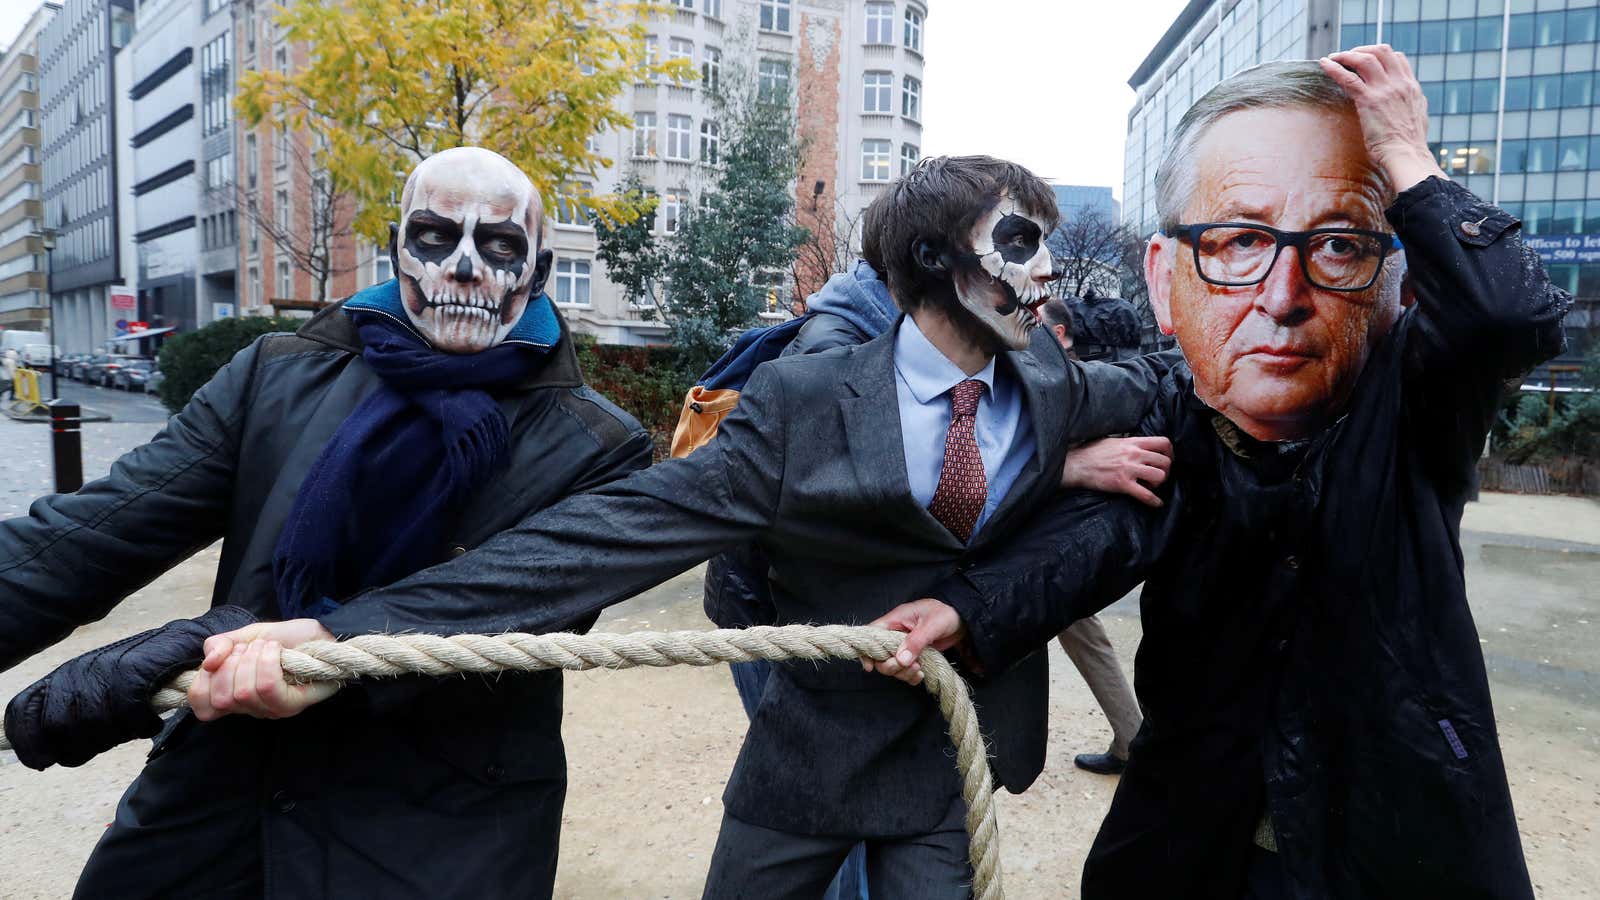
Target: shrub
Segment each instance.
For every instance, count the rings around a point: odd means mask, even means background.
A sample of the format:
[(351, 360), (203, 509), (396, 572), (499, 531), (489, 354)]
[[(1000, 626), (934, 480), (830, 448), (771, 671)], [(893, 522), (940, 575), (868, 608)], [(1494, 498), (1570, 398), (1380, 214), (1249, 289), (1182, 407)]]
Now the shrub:
[(158, 358), (164, 380), (159, 389), (160, 400), (173, 414), (182, 409), (198, 389), (206, 383), (241, 350), (263, 335), (275, 332), (294, 331), (304, 320), (279, 317), (231, 317), (216, 321), (197, 330), (172, 337), (161, 346)]
[(606, 345), (597, 343), (591, 335), (574, 335), (580, 366), (589, 385), (635, 417), (652, 435), (658, 460), (667, 456), (685, 395), (691, 386), (693, 376), (681, 367), (678, 350), (671, 347), (649, 347)]

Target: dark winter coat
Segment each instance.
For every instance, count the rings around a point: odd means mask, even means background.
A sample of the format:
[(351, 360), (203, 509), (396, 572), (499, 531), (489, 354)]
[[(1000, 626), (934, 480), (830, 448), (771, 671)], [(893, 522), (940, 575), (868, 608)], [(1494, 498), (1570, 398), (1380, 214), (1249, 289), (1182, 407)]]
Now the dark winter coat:
[[(298, 717), (274, 722), (232, 716), (208, 725), (184, 713), (170, 721), (85, 874), (78, 894), (87, 897), (542, 897), (551, 893), (565, 784), (559, 672), (488, 680), (404, 679), (353, 686)], [(335, 306), (292, 334), (269, 335), (240, 353), (208, 383), (154, 440), (119, 459), (108, 476), (75, 493), (37, 500), (29, 516), (0, 523), (0, 666), (9, 666), (105, 614), (122, 599), (212, 541), (224, 539), (212, 603), (243, 606), (264, 620), (276, 618), (272, 552), (299, 485), (332, 432), (377, 384), (347, 317)], [(469, 501), (434, 554), (435, 562), (461, 555), (540, 508), (648, 465), (652, 444), (636, 422), (584, 385), (564, 323), (561, 338), (535, 376), (499, 399), (512, 432), (510, 467)], [(567, 624), (586, 629), (592, 615)]]
[(1559, 352), (1567, 295), (1550, 285), (1535, 255), (1521, 242), (1516, 220), (1453, 183), (1431, 180), (1404, 193), (1387, 214), (1405, 246), (1416, 303), (1372, 350), (1344, 417), (1314, 439), (1301, 458), (1251, 440), (1198, 400), (1186, 365), (1172, 370), (1144, 431), (1174, 438), (1174, 466), (1165, 508), (1155, 512), (1123, 499), (1073, 494), (999, 553), (934, 592), (960, 606), (985, 610), (968, 624), (997, 665), (1030, 652), (1069, 622), (1094, 612), (1145, 579), (1135, 686), (1145, 717), (1111, 808), (1086, 863), (1082, 895), (1089, 900), (1137, 897), (1239, 897), (1257, 823), (1268, 812), (1294, 898), (1468, 897), (1519, 900), (1532, 897), (1496, 733), (1483, 659), (1465, 594), (1459, 525), (1477, 458), (1497, 410), (1502, 381)]

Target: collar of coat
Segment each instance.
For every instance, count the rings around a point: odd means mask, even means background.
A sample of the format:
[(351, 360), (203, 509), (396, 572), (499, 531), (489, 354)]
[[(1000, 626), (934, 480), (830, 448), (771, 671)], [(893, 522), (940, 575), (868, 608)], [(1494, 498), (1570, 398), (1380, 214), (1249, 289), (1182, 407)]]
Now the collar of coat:
[[(569, 328), (557, 307), (552, 303), (550, 307), (559, 325), (560, 337), (545, 356), (543, 365), (539, 367), (523, 382), (516, 386), (520, 391), (541, 388), (569, 388), (582, 386), (584, 382)], [(357, 355), (361, 355), (363, 349), (357, 329), (344, 312), (346, 298), (321, 310), (296, 331), (298, 337)]]

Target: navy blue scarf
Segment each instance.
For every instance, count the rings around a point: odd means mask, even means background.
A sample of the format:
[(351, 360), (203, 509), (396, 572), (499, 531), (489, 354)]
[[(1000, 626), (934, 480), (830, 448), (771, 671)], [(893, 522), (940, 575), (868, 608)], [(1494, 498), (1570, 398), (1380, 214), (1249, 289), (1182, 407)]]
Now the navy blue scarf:
[(528, 331), (522, 323), (535, 319), (537, 339), (509, 340), (480, 353), (458, 356), (434, 350), (390, 311), (399, 291), (392, 281), (377, 303), (345, 305), (364, 342), (363, 360), (380, 377), (380, 385), (347, 416), (313, 464), (297, 494), (273, 554), (274, 575), (279, 608), (286, 619), (328, 613), (339, 601), (368, 588), (392, 583), (437, 561), (445, 530), (469, 495), (485, 486), (508, 462), (509, 426), (490, 390), (515, 386), (535, 374), (560, 332), (547, 297), (533, 298), (513, 334)]

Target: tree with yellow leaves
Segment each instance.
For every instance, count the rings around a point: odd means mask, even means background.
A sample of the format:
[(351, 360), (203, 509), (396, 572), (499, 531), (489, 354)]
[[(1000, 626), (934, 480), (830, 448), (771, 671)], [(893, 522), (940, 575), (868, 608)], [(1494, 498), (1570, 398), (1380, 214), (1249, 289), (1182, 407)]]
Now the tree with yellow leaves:
[[(580, 176), (592, 176), (612, 163), (590, 147), (588, 138), (603, 130), (629, 126), (616, 101), (628, 84), (662, 77), (681, 80), (694, 76), (686, 62), (646, 60), (644, 17), (652, 14), (648, 3), (594, 3), (583, 0), (293, 0), (278, 12), (277, 23), (287, 40), (307, 48), (307, 63), (291, 71), (258, 70), (241, 74), (237, 105), (241, 119), (252, 127), (269, 120), (293, 132), (310, 132), (318, 172), (355, 203), (354, 230), (373, 242), (386, 242), (399, 180), (420, 160), (440, 150), (468, 145), (485, 146), (511, 159), (530, 177), (550, 204)], [(627, 221), (636, 211), (622, 198), (581, 198), (600, 215)]]

